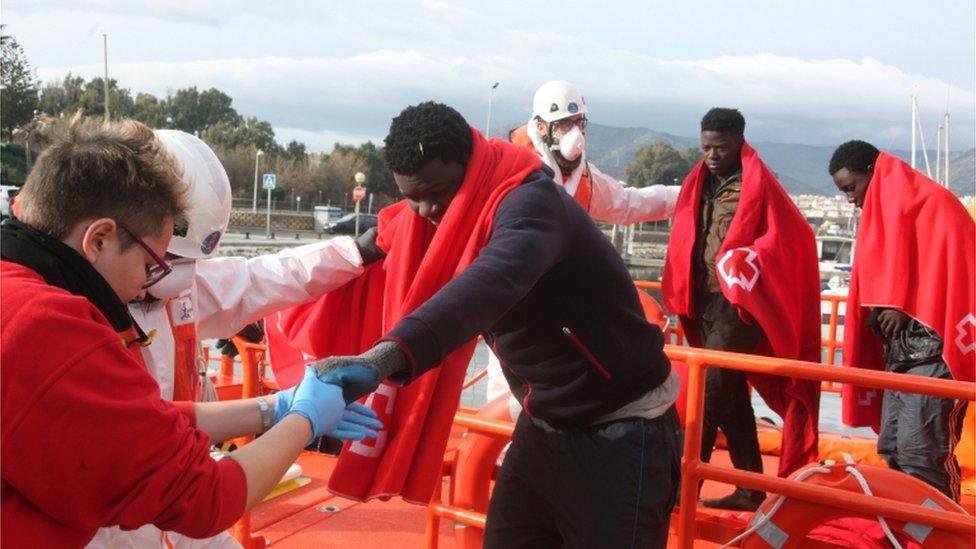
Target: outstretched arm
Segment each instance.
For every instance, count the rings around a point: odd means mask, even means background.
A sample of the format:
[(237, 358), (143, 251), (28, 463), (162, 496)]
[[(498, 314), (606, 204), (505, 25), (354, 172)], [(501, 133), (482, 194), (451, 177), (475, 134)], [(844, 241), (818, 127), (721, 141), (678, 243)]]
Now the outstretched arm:
[(595, 219), (613, 224), (626, 225), (640, 222), (657, 221), (669, 218), (673, 215), (675, 206), (680, 190), (680, 186), (662, 185), (653, 185), (643, 188), (627, 187), (621, 182), (601, 172), (593, 165), (589, 164), (592, 192), (589, 213)]
[(339, 287), (363, 273), (363, 262), (355, 241), (348, 237), (336, 237), (325, 242), (306, 245), (248, 259), (241, 257), (224, 257), (198, 261), (196, 267), (198, 334), (200, 338), (229, 338), (247, 324), (282, 309), (304, 303)]
[(560, 189), (550, 183), (525, 184), (513, 191), (501, 202), (495, 216), (495, 226), (489, 241), (476, 260), (423, 304), (399, 322), (382, 341), (366, 353), (353, 357), (333, 357), (316, 363), (322, 379), (343, 386), (348, 403), (373, 391), (384, 378), (391, 377), (395, 381), (408, 382), (440, 364), (446, 356), (492, 326), (533, 288), (539, 279), (564, 257), (570, 246), (574, 229), (569, 222)]

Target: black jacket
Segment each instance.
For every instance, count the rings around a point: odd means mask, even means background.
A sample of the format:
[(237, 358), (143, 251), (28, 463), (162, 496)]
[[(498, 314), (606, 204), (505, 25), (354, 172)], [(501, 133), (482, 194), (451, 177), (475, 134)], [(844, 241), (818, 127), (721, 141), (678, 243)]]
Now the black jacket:
[(492, 236), (475, 261), (387, 334), (407, 348), (412, 364), (411, 380), (439, 364), (446, 355), (481, 333), (498, 356), (514, 394), (521, 402), (526, 413), (558, 426), (585, 425), (594, 418), (617, 409), (663, 383), (670, 371), (670, 364), (663, 352), (663, 335), (659, 328), (646, 322), (632, 280), (620, 256), (580, 206), (542, 170), (531, 173), (522, 185), (510, 192), (497, 209)]

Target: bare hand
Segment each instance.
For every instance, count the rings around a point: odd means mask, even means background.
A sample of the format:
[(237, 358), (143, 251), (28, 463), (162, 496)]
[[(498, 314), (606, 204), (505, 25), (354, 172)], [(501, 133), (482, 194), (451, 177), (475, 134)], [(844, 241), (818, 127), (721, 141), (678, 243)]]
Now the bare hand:
[(896, 338), (900, 333), (904, 329), (911, 317), (900, 310), (894, 309), (887, 309), (878, 314), (877, 320), (882, 334), (885, 338), (890, 340)]

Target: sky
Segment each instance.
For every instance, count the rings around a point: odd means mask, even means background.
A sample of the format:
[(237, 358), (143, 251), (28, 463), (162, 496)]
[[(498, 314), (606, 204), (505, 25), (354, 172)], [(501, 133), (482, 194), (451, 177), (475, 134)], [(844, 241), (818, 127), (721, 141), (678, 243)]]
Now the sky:
[(534, 89), (549, 79), (566, 79), (583, 90), (593, 122), (610, 126), (645, 127), (684, 136), (696, 136), (701, 115), (713, 106), (738, 107), (747, 118), (747, 139), (832, 146), (853, 138), (867, 139), (882, 148), (908, 149), (911, 137), (911, 94), (917, 94), (926, 141), (933, 148), (936, 126), (948, 106), (951, 116), (951, 148), (972, 148), (976, 139), (976, 4), (973, 0), (889, 1), (836, 0), (636, 1), (513, 1), (471, 2), (345, 1), (107, 0), (83, 1), (4, 0), (0, 19), (19, 42), (43, 83), (60, 80), (69, 72), (86, 77), (102, 75), (102, 34), (108, 34), (109, 75), (131, 90), (163, 96), (182, 87), (217, 88), (231, 95), (239, 113), (270, 121), (280, 142), (298, 138), (314, 150), (330, 150), (334, 142), (382, 141), (392, 117), (408, 105), (431, 99), (456, 107), (475, 127), (486, 127), (490, 96), (492, 128), (529, 120)]

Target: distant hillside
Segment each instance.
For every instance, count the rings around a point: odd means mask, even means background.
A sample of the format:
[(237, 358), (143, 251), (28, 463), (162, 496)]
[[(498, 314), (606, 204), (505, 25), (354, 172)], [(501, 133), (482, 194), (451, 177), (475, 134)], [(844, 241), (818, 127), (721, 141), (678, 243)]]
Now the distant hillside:
[[(807, 194), (836, 195), (837, 191), (826, 170), (834, 147), (815, 146), (789, 143), (757, 142), (753, 145), (791, 194)], [(605, 126), (591, 123), (587, 131), (587, 148), (589, 159), (603, 171), (622, 180), (625, 176), (626, 167), (633, 159), (635, 153), (641, 146), (661, 141), (680, 149), (699, 146), (699, 139), (660, 132), (647, 128), (629, 128)], [(950, 153), (950, 187), (956, 194), (963, 196), (976, 194), (976, 149), (961, 150)], [(908, 161), (911, 151), (895, 150), (889, 151)], [(492, 133), (505, 136), (512, 125)], [(929, 151), (929, 156), (934, 171), (935, 151)], [(919, 151), (918, 164), (924, 171), (924, 164)]]

